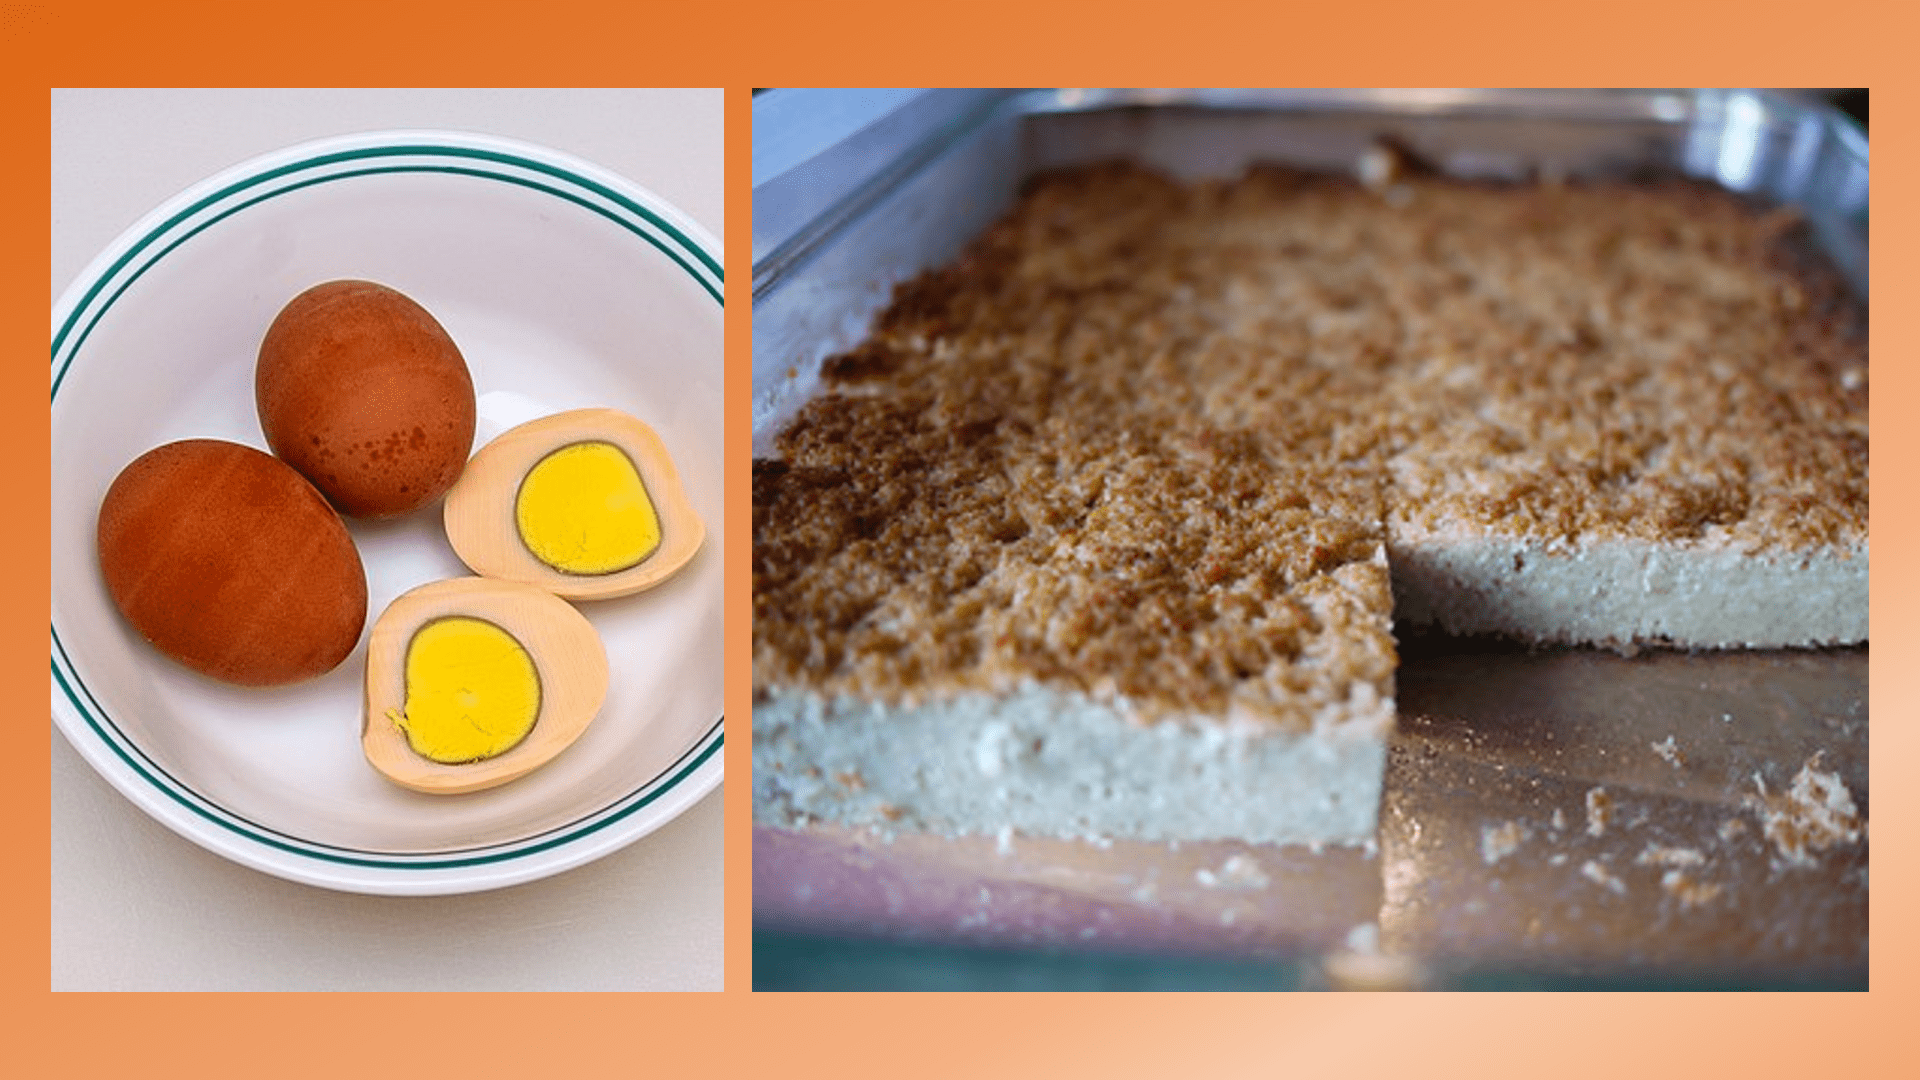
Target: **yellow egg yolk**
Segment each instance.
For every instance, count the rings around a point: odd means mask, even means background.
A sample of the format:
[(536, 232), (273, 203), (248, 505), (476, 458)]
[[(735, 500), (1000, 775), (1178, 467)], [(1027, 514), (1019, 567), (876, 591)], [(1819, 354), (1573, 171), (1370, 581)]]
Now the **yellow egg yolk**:
[(582, 441), (559, 448), (541, 459), (523, 479), (516, 502), (516, 523), (523, 542), (539, 561), (564, 572), (587, 575), (615, 573), (638, 564), (659, 547), (661, 534), (657, 513), (632, 460), (617, 445), (602, 441)]
[(535, 724), (541, 705), (541, 686), (533, 660), (519, 641), (495, 624), (473, 617), (453, 616), (430, 621), (413, 636), (406, 656), (404, 713), (388, 712), (388, 716), (406, 736), (413, 751), (433, 761), (450, 765), (497, 757), (522, 741)]

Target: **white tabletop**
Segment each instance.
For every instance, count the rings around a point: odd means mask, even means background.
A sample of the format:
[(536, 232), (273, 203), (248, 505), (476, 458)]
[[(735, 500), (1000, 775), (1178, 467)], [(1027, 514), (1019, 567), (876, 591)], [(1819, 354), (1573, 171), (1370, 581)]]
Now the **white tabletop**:
[[(52, 989), (61, 990), (717, 990), (722, 988), (723, 787), (666, 827), (597, 863), (542, 881), (490, 893), (426, 899), (355, 896), (290, 883), (226, 861), (162, 828), (118, 794), (56, 733), (52, 738)], [(514, 90), (55, 90), (52, 94), (52, 301), (98, 252), (143, 214), (197, 180), (263, 152), (324, 136), (396, 127), (468, 130), (544, 144), (614, 170), (680, 207), (716, 236), (723, 236), (723, 104), (720, 90)]]

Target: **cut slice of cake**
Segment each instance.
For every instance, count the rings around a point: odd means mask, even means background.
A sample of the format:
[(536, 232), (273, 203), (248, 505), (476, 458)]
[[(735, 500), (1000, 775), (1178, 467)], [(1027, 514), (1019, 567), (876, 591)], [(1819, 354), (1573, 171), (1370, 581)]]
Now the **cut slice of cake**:
[(866, 343), (826, 365), (827, 392), (808, 405), (755, 472), (754, 783), (757, 821), (788, 825), (814, 820), (949, 832), (1357, 843), (1371, 840), (1393, 701), (1393, 619), (1538, 640), (1707, 647), (1858, 642), (1866, 637), (1866, 366), (1863, 334), (1843, 292), (1794, 256), (1791, 221), (1692, 183), (1504, 188), (1413, 176), (1376, 191), (1339, 178), (1260, 168), (1235, 181), (1184, 186), (1126, 165), (1047, 175), (958, 261), (902, 285)]
[(889, 359), (887, 389), (821, 397), (782, 439), (783, 459), (755, 465), (755, 803), (762, 822), (792, 824), (814, 819), (961, 834), (1009, 829), (1037, 835), (1360, 843), (1371, 837), (1393, 707), (1392, 608), (1375, 485), (1366, 477), (1288, 460), (1253, 441), (1178, 415), (1116, 424), (1113, 401), (1084, 385), (1056, 398), (1041, 390), (994, 389), (993, 380), (1042, 375), (1043, 354), (1022, 362), (938, 360), (924, 354)]
[(1372, 259), (1366, 295), (1353, 312), (1396, 329), (1398, 344), (1379, 388), (1390, 444), (1381, 459), (1387, 481), (1389, 547), (1401, 620), (1461, 633), (1498, 633), (1535, 641), (1718, 648), (1849, 644), (1867, 640), (1867, 367), (1863, 317), (1836, 278), (1805, 257), (1792, 215), (1756, 212), (1727, 194), (1692, 184), (1508, 189), (1413, 181), (1402, 209), (1345, 199), (1347, 217), (1380, 226), (1398, 220), (1401, 257)]
[[(1308, 509), (1310, 479), (1190, 448), (1175, 463), (1156, 439), (1058, 434), (1058, 443), (979, 430), (959, 444), (937, 423), (886, 430), (879, 401), (851, 398), (819, 412), (786, 443), (790, 461), (756, 468), (754, 787), (757, 820), (792, 826), (815, 820), (962, 835), (1010, 829), (1024, 834), (1174, 840), (1236, 838), (1267, 842), (1366, 842), (1371, 838), (1393, 713), (1391, 599), (1380, 531)], [(1008, 458), (1048, 463), (1044, 484)], [(1247, 515), (1239, 520), (1214, 501), (1222, 497)]]

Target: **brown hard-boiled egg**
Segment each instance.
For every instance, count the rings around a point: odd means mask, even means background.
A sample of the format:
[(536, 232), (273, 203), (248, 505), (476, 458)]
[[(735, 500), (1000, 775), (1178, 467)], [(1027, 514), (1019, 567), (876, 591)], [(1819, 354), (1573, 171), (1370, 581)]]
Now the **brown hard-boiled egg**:
[(97, 525), (98, 561), (110, 596), (130, 625), (162, 653), (204, 675), (241, 686), (270, 686), (294, 683), (331, 671), (352, 651), (364, 626), (368, 602), (364, 568), (348, 529), (318, 491), (285, 463), (257, 449), (221, 440), (194, 439), (165, 444), (140, 456), (121, 471), (103, 498)]
[(701, 545), (705, 529), (682, 488), (674, 465), (657, 433), (639, 419), (612, 409), (584, 409), (553, 415), (512, 428), (481, 448), (447, 496), (444, 513), (447, 536), (458, 555), (476, 574), (532, 584), (566, 598), (585, 600), (629, 595), (654, 586), (685, 565)]
[(345, 515), (380, 519), (406, 513), (439, 498), (455, 482), (471, 450), (477, 420), (474, 386), (462, 353), (440, 323), (418, 303), (394, 289), (368, 281), (346, 280), (319, 284), (291, 299), (270, 325), (259, 348), (255, 381), (256, 401), (261, 427), (273, 452), (309, 479)]
[(479, 578), (460, 578), (425, 584), (398, 597), (375, 622), (370, 635), (362, 742), (366, 759), (386, 777), (407, 788), (434, 794), (460, 794), (502, 785), (546, 764), (575, 741), (599, 712), (608, 689), (609, 671), (604, 648), (592, 624), (573, 607), (544, 590), (514, 582)]

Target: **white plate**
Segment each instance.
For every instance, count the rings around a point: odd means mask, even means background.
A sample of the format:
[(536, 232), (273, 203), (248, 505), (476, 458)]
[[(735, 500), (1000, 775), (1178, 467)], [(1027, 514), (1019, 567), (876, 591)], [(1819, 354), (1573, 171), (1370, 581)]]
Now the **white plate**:
[[(384, 132), (309, 143), (244, 163), (188, 190), (134, 225), (88, 267), (54, 307), (52, 325), (52, 710), (58, 727), (97, 771), (150, 815), (212, 851), (278, 876), (340, 890), (407, 895), (475, 891), (541, 878), (607, 854), (668, 822), (722, 781), (722, 276), (719, 243), (682, 213), (623, 178), (552, 150), (487, 137), (435, 132)], [(634, 597), (581, 605), (606, 643), (613, 679), (602, 714), (574, 746), (541, 770), (499, 789), (452, 798), (417, 794), (388, 783), (363, 760), (359, 745), (366, 638), (336, 671), (299, 687), (264, 691), (225, 687), (156, 654), (116, 613), (97, 570), (94, 527), (100, 501), (119, 469), (149, 448), (178, 438), (215, 436), (265, 449), (252, 399), (257, 342), (284, 302), (316, 282), (346, 277), (378, 280), (411, 295), (439, 319), (465, 353), (481, 401), (477, 447), (506, 427), (536, 415), (592, 405), (624, 409), (656, 428), (708, 530), (703, 550), (671, 581)], [(370, 622), (396, 596), (421, 582), (468, 573), (446, 543), (437, 504), (389, 524), (350, 523), (368, 573)]]

